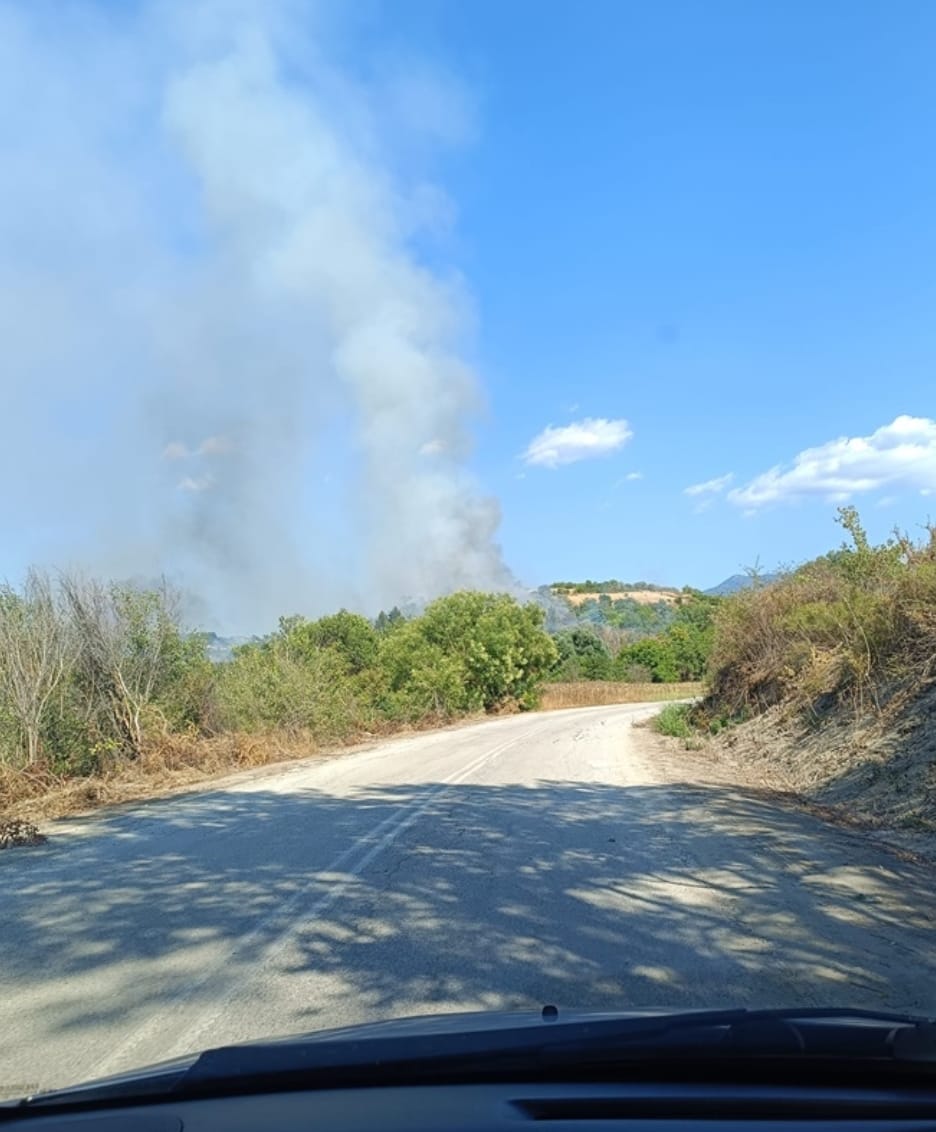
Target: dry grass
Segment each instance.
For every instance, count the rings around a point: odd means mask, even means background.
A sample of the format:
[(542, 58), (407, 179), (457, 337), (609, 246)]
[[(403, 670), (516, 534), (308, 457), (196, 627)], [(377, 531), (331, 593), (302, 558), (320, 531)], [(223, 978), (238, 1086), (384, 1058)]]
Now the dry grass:
[[(231, 732), (209, 738), (190, 735), (170, 735), (150, 740), (142, 757), (132, 761), (121, 760), (95, 774), (83, 777), (55, 775), (47, 766), (16, 770), (0, 763), (0, 815), (2, 819), (46, 820), (91, 811), (99, 807), (160, 797), (240, 771), (298, 759), (335, 757), (369, 742), (394, 735), (451, 727), (451, 721), (430, 718), (415, 724), (385, 724), (376, 731), (360, 731), (343, 742), (321, 745), (308, 733), (282, 729), (261, 733)], [(471, 722), (473, 715), (458, 722)]]
[(93, 775), (82, 777), (58, 776), (45, 766), (18, 770), (0, 765), (0, 813), (6, 817), (47, 819), (85, 811), (105, 805), (147, 799), (236, 771), (321, 753), (308, 736), (280, 732), (261, 735), (232, 733), (213, 738), (170, 736), (151, 743), (141, 758), (131, 761), (122, 761)]
[(632, 683), (608, 681), (580, 681), (545, 685), (541, 699), (541, 709), (546, 710), (640, 702), (661, 702), (697, 697), (703, 693), (703, 684), (693, 682), (669, 684), (653, 683)]
[[(446, 727), (444, 720), (428, 720), (419, 725), (385, 726), (377, 733), (361, 732), (342, 744), (319, 745), (308, 733), (280, 730), (253, 734), (233, 732), (209, 738), (187, 735), (169, 735), (149, 742), (141, 758), (131, 761), (122, 760), (87, 777), (64, 777), (43, 766), (16, 770), (0, 763), (0, 814), (4, 819), (47, 820), (89, 811), (105, 806), (157, 798), (239, 771), (304, 758), (331, 757), (366, 742), (394, 734)], [(545, 710), (581, 706), (679, 699), (701, 695), (701, 684), (640, 684), (617, 682), (591, 681), (546, 685), (542, 705)]]
[(639, 604), (655, 604), (659, 602), (675, 603), (681, 595), (678, 591), (662, 590), (639, 590), (609, 591), (605, 593), (568, 593), (560, 590), (555, 592), (557, 596), (563, 597), (573, 606), (581, 605), (590, 600), (597, 600), (603, 595), (614, 601), (629, 599)]

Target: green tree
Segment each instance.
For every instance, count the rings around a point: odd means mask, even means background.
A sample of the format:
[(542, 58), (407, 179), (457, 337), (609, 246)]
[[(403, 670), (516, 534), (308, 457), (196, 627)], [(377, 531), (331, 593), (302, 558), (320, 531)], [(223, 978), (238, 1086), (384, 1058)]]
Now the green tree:
[(378, 654), (378, 637), (375, 629), (366, 617), (343, 610), (312, 622), (298, 617), (282, 618), (280, 622), (280, 633), (288, 650), (301, 658), (309, 658), (315, 650), (332, 649), (343, 660), (350, 674), (357, 674), (374, 665)]
[(464, 591), (435, 600), (418, 620), (419, 630), (425, 640), (441, 649), (446, 655), (457, 658), (463, 667), (466, 689), (470, 697), (477, 696), (487, 711), (513, 700), (522, 704), (532, 703), (540, 684), (554, 665), (558, 655), (554, 642), (543, 629), (544, 611), (535, 604), (520, 605), (509, 595)]
[(377, 633), (384, 633), (392, 631), (404, 623), (406, 618), (396, 605), (388, 612), (381, 610), (374, 623)]
[(672, 642), (667, 635), (643, 639), (625, 647), (620, 652), (616, 661), (616, 668), (620, 673), (631, 667), (640, 667), (650, 671), (652, 682), (675, 682), (679, 680), (679, 669)]
[(384, 635), (380, 641), (378, 666), (373, 693), (379, 711), (391, 720), (416, 720), (428, 717), (453, 718), (463, 713), (480, 710), (484, 706), (480, 695), (468, 688), (463, 662), (440, 645), (426, 639), (418, 617), (403, 624), (393, 632)]
[(552, 678), (559, 680), (600, 679), (609, 679), (612, 673), (612, 659), (606, 645), (594, 631), (585, 627), (578, 627), (556, 633), (553, 637), (559, 654)]

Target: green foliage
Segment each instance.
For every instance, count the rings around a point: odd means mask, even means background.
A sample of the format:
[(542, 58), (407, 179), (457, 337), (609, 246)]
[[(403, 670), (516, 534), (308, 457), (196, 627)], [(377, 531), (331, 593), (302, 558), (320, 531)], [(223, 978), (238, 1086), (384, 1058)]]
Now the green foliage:
[(283, 728), (291, 731), (304, 730), (324, 741), (348, 736), (360, 722), (360, 712), (343, 658), (337, 650), (323, 647), (300, 654), (289, 646), (286, 633), (281, 632), (261, 645), (241, 645), (232, 660), (222, 665), (217, 684), (217, 714), (221, 729), (235, 729), (253, 732)]
[(332, 649), (352, 674), (361, 673), (375, 664), (378, 651), (378, 639), (376, 630), (367, 619), (360, 615), (341, 610), (336, 614), (320, 618), (316, 621), (308, 621), (300, 617), (280, 618), (280, 636), (289, 652), (299, 658), (309, 658), (320, 649)]
[(147, 590), (65, 575), (53, 582), (49, 576), (31, 570), (20, 594), (7, 587), (0, 589), (0, 758), (10, 766), (41, 764), (59, 774), (86, 774), (116, 759), (139, 756), (148, 737), (202, 726), (209, 715), (216, 674), (206, 655), (206, 638), (184, 633), (177, 620), (175, 596), (166, 585)]
[(643, 639), (623, 648), (616, 661), (616, 669), (622, 673), (629, 668), (636, 667), (649, 671), (652, 682), (677, 682), (680, 678), (672, 643), (667, 635)]
[(686, 590), (680, 598), (670, 626), (663, 633), (636, 641), (621, 650), (615, 662), (615, 669), (621, 679), (628, 679), (627, 673), (642, 670), (648, 671), (653, 682), (697, 681), (703, 678), (714, 641), (714, 618), (722, 599), (701, 594), (697, 591)]
[(611, 679), (613, 666), (611, 656), (603, 640), (593, 631), (587, 628), (576, 628), (569, 630), (563, 630), (553, 635), (558, 652), (557, 663), (550, 677), (558, 681), (592, 680)]
[(392, 631), (400, 626), (405, 622), (406, 618), (396, 605), (389, 612), (381, 611), (375, 620), (374, 625), (377, 632), (381, 634)]
[(510, 596), (464, 591), (437, 600), (430, 605), (417, 623), (424, 639), (460, 661), (463, 667), (465, 687), (469, 696), (478, 698), (487, 711), (511, 702), (531, 706), (541, 682), (554, 666), (558, 655), (555, 644), (543, 629), (544, 611), (535, 604), (520, 605)]
[(553, 582), (550, 588), (556, 592), (580, 594), (587, 593), (603, 593), (607, 594), (631, 590), (636, 591), (657, 591), (663, 590), (667, 588), (643, 581), (633, 582), (623, 582), (617, 579), (611, 579), (601, 582), (597, 582), (590, 579), (583, 582)]
[(375, 675), (377, 687), (376, 704), (381, 714), (392, 721), (416, 721), (423, 718), (447, 719), (482, 709), (484, 705), (479, 689), (469, 687), (461, 659), (424, 635), (419, 619), (413, 619), (389, 634), (381, 641), (378, 670)]
[[(209, 658), (210, 635), (183, 632), (168, 588), (144, 590), (75, 578), (62, 579), (60, 595), (37, 576), (33, 593), (0, 588), (0, 637), (11, 645), (0, 657), (0, 760), (16, 767), (41, 761), (59, 774), (89, 774), (122, 759), (138, 757), (150, 743), (173, 733), (263, 732), (278, 729), (307, 733), (316, 741), (336, 741), (383, 724), (454, 718), (475, 711), (534, 706), (540, 683), (556, 664), (558, 651), (543, 627), (544, 612), (536, 605), (522, 606), (506, 595), (462, 592), (434, 601), (421, 616), (407, 619), (396, 609), (372, 622), (346, 610), (312, 621), (297, 616), (282, 618), (275, 633), (236, 648), (230, 660), (214, 664)], [(45, 658), (52, 642), (62, 647), (51, 677)]]
[(633, 637), (653, 635), (664, 631), (674, 621), (675, 609), (671, 602), (661, 600), (653, 603), (641, 603), (632, 598), (612, 599), (603, 593), (600, 598), (587, 600), (573, 607), (573, 613), (578, 620), (597, 626), (605, 625), (628, 631)]
[(652, 720), (652, 726), (658, 733), (675, 738), (688, 739), (692, 737), (694, 730), (691, 720), (691, 705), (676, 703), (672, 703), (663, 708)]

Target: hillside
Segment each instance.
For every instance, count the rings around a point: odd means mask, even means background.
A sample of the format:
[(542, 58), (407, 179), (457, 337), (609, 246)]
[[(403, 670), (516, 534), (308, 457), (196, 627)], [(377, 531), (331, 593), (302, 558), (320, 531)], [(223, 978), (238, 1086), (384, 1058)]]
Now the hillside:
[(712, 755), (734, 765), (749, 783), (789, 790), (855, 824), (887, 834), (888, 839), (936, 855), (936, 527), (921, 544), (899, 536), (877, 546), (870, 544), (855, 511), (844, 507), (838, 517), (852, 541), (763, 588), (743, 590), (723, 604), (716, 619), (707, 700), (691, 714), (697, 727), (717, 734)]
[(833, 710), (818, 723), (778, 706), (739, 727), (726, 730), (714, 746), (717, 752), (758, 784), (790, 791), (888, 841), (936, 859), (936, 684), (920, 688), (882, 712), (870, 711), (857, 715), (849, 711)]
[(620, 589), (622, 590), (578, 593), (565, 593), (553, 590), (557, 597), (561, 597), (574, 607), (580, 606), (590, 601), (600, 602), (603, 597), (612, 603), (628, 600), (644, 605), (653, 605), (663, 602), (670, 604), (676, 603), (680, 596), (679, 591), (662, 589)]

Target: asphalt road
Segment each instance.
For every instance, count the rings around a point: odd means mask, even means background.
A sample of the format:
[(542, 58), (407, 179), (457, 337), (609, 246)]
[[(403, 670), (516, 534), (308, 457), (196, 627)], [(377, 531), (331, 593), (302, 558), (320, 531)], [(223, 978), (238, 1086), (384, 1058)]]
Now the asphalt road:
[(206, 790), (51, 826), (48, 846), (0, 852), (0, 1087), (7, 1092), (66, 1084), (220, 1043), (414, 1013), (556, 1004), (583, 1007), (835, 1004), (936, 1012), (936, 898), (930, 870), (901, 862), (858, 836), (739, 789), (705, 784), (658, 760), (645, 731), (631, 724), (655, 708), (623, 706), (510, 717), (392, 741), (343, 757), (248, 775)]

